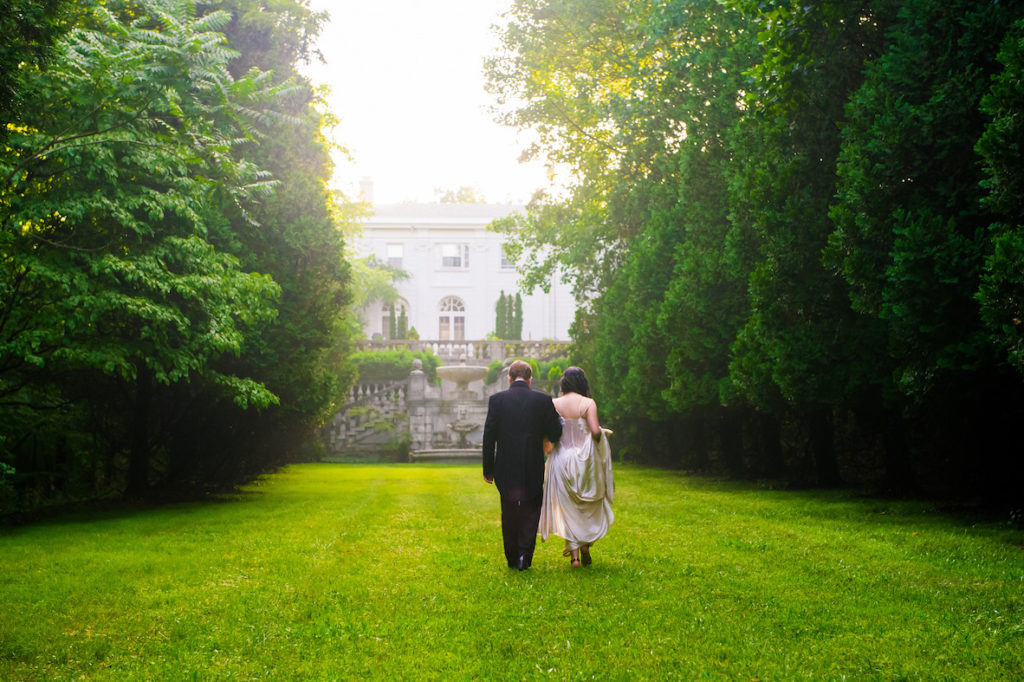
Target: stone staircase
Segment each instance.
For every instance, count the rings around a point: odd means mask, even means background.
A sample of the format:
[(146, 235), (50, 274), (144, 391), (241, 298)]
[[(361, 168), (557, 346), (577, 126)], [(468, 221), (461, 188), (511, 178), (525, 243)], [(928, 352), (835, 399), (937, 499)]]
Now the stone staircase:
[(408, 380), (399, 380), (390, 382), (360, 383), (352, 387), (347, 403), (327, 427), (325, 437), (327, 447), (330, 453), (353, 452), (378, 449), (381, 445), (394, 441), (407, 426), (408, 419), (406, 402), (408, 391)]
[[(458, 439), (452, 431), (456, 403), (464, 398), (449, 380), (448, 387), (428, 386), (422, 371), (413, 370), (409, 378), (388, 382), (361, 382), (352, 388), (345, 405), (322, 431), (328, 457), (364, 457), (399, 451), (404, 443), (418, 449), (455, 447)], [(569, 343), (552, 341), (509, 341), (493, 340), (473, 341), (365, 340), (356, 343), (359, 350), (379, 350), (405, 348), (414, 351), (427, 350), (440, 357), (445, 365), (461, 364), (485, 366), (491, 361), (519, 357), (531, 357), (542, 361), (568, 354)], [(484, 388), (478, 402), (464, 407), (474, 413), (461, 419), (483, 425), (487, 394), (504, 387), (503, 381)], [(533, 386), (542, 390), (557, 391), (557, 386), (549, 386), (545, 377), (537, 377)]]

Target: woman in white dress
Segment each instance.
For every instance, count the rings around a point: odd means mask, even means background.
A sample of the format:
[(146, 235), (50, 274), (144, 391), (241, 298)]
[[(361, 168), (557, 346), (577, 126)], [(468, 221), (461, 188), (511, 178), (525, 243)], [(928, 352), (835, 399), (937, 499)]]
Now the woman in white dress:
[(607, 437), (612, 432), (599, 427), (596, 402), (590, 397), (589, 384), (582, 369), (569, 366), (561, 380), (562, 395), (554, 400), (555, 407), (563, 420), (563, 430), (560, 442), (553, 447), (546, 462), (543, 499), (539, 529), (543, 541), (552, 533), (565, 539), (563, 555), (570, 557), (572, 567), (591, 565), (590, 546), (605, 535), (614, 518), (611, 506), (614, 495), (614, 485), (611, 468), (611, 455)]

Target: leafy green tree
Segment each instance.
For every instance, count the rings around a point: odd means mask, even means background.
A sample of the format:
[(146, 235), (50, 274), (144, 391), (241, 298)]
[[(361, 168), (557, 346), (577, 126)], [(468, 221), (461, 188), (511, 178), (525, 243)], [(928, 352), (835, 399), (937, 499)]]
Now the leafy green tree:
[(607, 293), (594, 306), (595, 315), (603, 321), (596, 331), (596, 355), (586, 364), (596, 369), (594, 379), (601, 385), (618, 387), (604, 411), (611, 416), (617, 415), (633, 428), (633, 435), (645, 449), (652, 449), (647, 437), (656, 437), (657, 423), (668, 419), (668, 414), (662, 392), (667, 386), (664, 365), (667, 348), (662, 335), (656, 324), (658, 308), (650, 304), (663, 298), (671, 272), (672, 242), (676, 237), (677, 224), (666, 214), (661, 221), (651, 219), (644, 238), (630, 250)]
[[(993, 37), (1007, 13), (1001, 7), (961, 3), (940, 7), (928, 2), (906, 2), (902, 8), (899, 36), (887, 53), (870, 66), (868, 81), (851, 102), (849, 122), (845, 128), (839, 200), (832, 212), (838, 226), (832, 242), (845, 279), (850, 283), (853, 306), (863, 313), (886, 320), (898, 384), (906, 393), (925, 394), (947, 371), (974, 364), (987, 342), (975, 321), (977, 314), (972, 298), (977, 288), (988, 217), (981, 207), (980, 173), (972, 159), (982, 123), (978, 107), (989, 81), (978, 74), (994, 73)], [(923, 74), (919, 67), (922, 60), (936, 66)], [(955, 35), (958, 50), (949, 49)], [(901, 98), (890, 97), (893, 90), (901, 92)]]
[(762, 254), (750, 277), (751, 313), (733, 345), (732, 378), (752, 400), (775, 391), (802, 416), (818, 482), (829, 485), (841, 481), (833, 434), (833, 410), (844, 403), (854, 368), (842, 360), (859, 356), (861, 323), (850, 310), (844, 285), (822, 262), (821, 255), (832, 228), (827, 209), (835, 191), (834, 170), (840, 143), (838, 129), (849, 94), (860, 86), (863, 66), (879, 50), (887, 16), (881, 6), (841, 0), (806, 6), (781, 4), (753, 13), (763, 50), (747, 100), (750, 112), (744, 119), (733, 189), (733, 219), (739, 231), (756, 234)]
[[(840, 483), (844, 473), (877, 456), (894, 488), (911, 488), (919, 463), (927, 475), (945, 463), (912, 458), (911, 441), (926, 449), (973, 451), (963, 438), (971, 422), (987, 425), (979, 439), (992, 445), (1020, 415), (1021, 389), (1000, 362), (1005, 358), (1019, 368), (1021, 243), (1017, 183), (1020, 25), (1018, 3), (933, 3), (922, 0), (831, 1), (823, 3), (582, 0), (517, 0), (505, 18), (502, 49), (486, 68), (503, 122), (532, 132), (536, 141), (524, 156), (544, 158), (564, 183), (557, 200), (539, 193), (524, 213), (494, 224), (508, 238), (507, 255), (524, 272), (525, 291), (545, 287), (561, 271), (581, 305), (572, 328), (575, 363), (587, 365), (592, 381), (608, 389), (601, 411), (628, 435), (626, 448), (648, 459), (745, 471), (753, 448), (756, 470)], [(796, 447), (783, 454), (782, 435)]]
[[(940, 5), (912, 0), (901, 4), (890, 47), (867, 69), (867, 80), (850, 102), (840, 161), (838, 195), (832, 214), (836, 226), (828, 255), (850, 287), (853, 308), (867, 317), (875, 332), (873, 364), (883, 401), (912, 412), (916, 419), (933, 425), (926, 438), (935, 457), (954, 463), (953, 470), (976, 469), (981, 461), (1001, 460), (997, 443), (1004, 438), (1008, 405), (1018, 404), (1021, 396), (993, 354), (991, 329), (979, 323), (978, 290), (986, 286), (983, 275), (987, 253), (992, 253), (992, 273), (998, 272), (1003, 245), (992, 248), (992, 214), (986, 205), (975, 148), (986, 127), (980, 103), (1002, 67), (995, 58), (1005, 29), (1021, 16), (1021, 7), (1011, 4), (957, 2)], [(991, 457), (965, 456), (982, 442)]]
[[(685, 239), (685, 210), (679, 209), (680, 150), (692, 141), (697, 154), (709, 138), (719, 147), (722, 130), (708, 130), (705, 111), (709, 97), (736, 110), (737, 93), (708, 94), (723, 88), (716, 81), (713, 88), (694, 87), (689, 74), (722, 73), (721, 56), (736, 42), (729, 25), (735, 15), (714, 2), (519, 2), (505, 34), (506, 51), (491, 63), (491, 88), (500, 97), (529, 102), (506, 115), (506, 123), (535, 129), (539, 141), (532, 153), (543, 153), (553, 165), (570, 165), (572, 194), (560, 203), (532, 205), (527, 215), (497, 225), (510, 233), (510, 257), (519, 262), (524, 254), (547, 254), (526, 267), (526, 287), (545, 286), (558, 269), (565, 272), (582, 307), (572, 330), (577, 344), (576, 358), (600, 385), (615, 387), (602, 404), (605, 416), (630, 424), (628, 430), (645, 453), (681, 440), (679, 434), (703, 432), (708, 420), (691, 412), (689, 422), (671, 409), (666, 361), (673, 349), (665, 333), (677, 333), (676, 308), (661, 305), (670, 286), (676, 249)], [(708, 465), (708, 438), (696, 434), (687, 445), (697, 466)], [(690, 137), (702, 124), (707, 138)], [(701, 398), (678, 409), (691, 410)], [(731, 337), (719, 351), (725, 357)], [(738, 68), (725, 78), (739, 78)]]
[[(355, 372), (342, 361), (353, 325), (348, 308), (348, 272), (340, 223), (354, 211), (324, 189), (331, 167), (315, 92), (295, 75), (295, 63), (309, 56), (310, 40), (323, 20), (299, 2), (207, 3), (144, 0), (79, 6), (78, 25), (58, 46), (45, 70), (32, 58), (19, 65), (18, 84), (22, 117), (6, 128), (10, 136), (0, 158), (0, 311), (0, 400), (4, 400), (1, 456), (15, 458), (19, 471), (54, 471), (46, 487), (97, 493), (126, 480), (129, 492), (144, 492), (158, 468), (163, 481), (200, 487), (236, 482), (284, 459), (314, 440), (317, 428), (340, 402)], [(19, 486), (21, 503), (33, 504), (28, 485)]]
[[(67, 0), (8, 0), (6, 8), (0, 14), (0, 35), (5, 36), (0, 46), (0, 113), (5, 119), (15, 113), (23, 102), (19, 102), (22, 90), (21, 78), (46, 65), (52, 59), (57, 42), (71, 27), (69, 16), (72, 12), (73, 3)], [(6, 137), (8, 131), (6, 127), (0, 128), (0, 142)]]
[[(93, 371), (117, 378), (126, 392), (95, 396), (126, 417), (129, 491), (138, 493), (147, 486), (149, 457), (155, 445), (150, 416), (156, 386), (186, 382), (200, 374), (241, 405), (270, 405), (277, 397), (248, 375), (214, 370), (213, 363), (226, 353), (239, 353), (249, 332), (269, 322), (279, 289), (267, 276), (246, 272), (237, 257), (216, 251), (208, 239), (226, 220), (223, 208), (242, 213), (246, 204), (270, 189), (268, 177), (252, 164), (231, 154), (238, 141), (251, 134), (253, 116), (279, 93), (260, 72), (234, 80), (224, 67), (233, 55), (216, 29), (229, 19), (223, 12), (195, 18), (186, 5), (138, 2), (123, 17), (97, 5), (90, 14), (89, 27), (74, 29), (48, 69), (26, 74), (23, 97), (33, 97), (32, 116), (13, 128), (0, 164), (3, 244), (2, 303), (5, 315), (0, 337), (0, 393), (27, 409), (50, 409), (62, 392), (53, 385), (62, 372)], [(69, 103), (61, 108), (46, 105), (53, 100)]]
[[(684, 440), (693, 465), (706, 468), (719, 416), (719, 383), (726, 380), (730, 344), (745, 312), (746, 271), (707, 272), (721, 257), (728, 228), (726, 131), (737, 117), (753, 42), (743, 37), (744, 20), (735, 9), (713, 2), (518, 3), (506, 33), (506, 53), (491, 63), (492, 92), (530, 102), (507, 115), (507, 123), (534, 127), (540, 138), (534, 153), (544, 153), (553, 165), (568, 164), (572, 167), (572, 195), (559, 203), (533, 206), (527, 215), (497, 226), (510, 232), (512, 259), (535, 253), (550, 254), (527, 269), (526, 286), (543, 286), (559, 267), (565, 271), (582, 306), (574, 328), (578, 362), (593, 366), (597, 382), (616, 387), (602, 407), (609, 418), (631, 421), (630, 433), (659, 442), (638, 445), (646, 453)], [(708, 199), (682, 185), (684, 173), (714, 192)], [(733, 331), (702, 315), (729, 315)], [(707, 376), (707, 353), (717, 353), (715, 376)], [(736, 431), (735, 424), (721, 423), (721, 441)], [(730, 300), (719, 283), (727, 279), (733, 286)], [(709, 293), (697, 304), (686, 292)], [(690, 243), (689, 230), (709, 236)]]
[(409, 273), (381, 262), (374, 256), (359, 257), (346, 250), (346, 260), (351, 264), (351, 293), (352, 299), (351, 306), (352, 310), (362, 310), (374, 302), (379, 302), (391, 304), (399, 300), (400, 296), (397, 288), (397, 283), (410, 277)]
[[(328, 122), (322, 97), (297, 70), (298, 64), (315, 57), (312, 44), (326, 18), (298, 0), (271, 0), (255, 3), (233, 0), (206, 2), (205, 7), (230, 12), (231, 20), (223, 29), (231, 45), (241, 54), (229, 66), (236, 76), (254, 68), (272, 74), (272, 82), (284, 92), (279, 115), (261, 118), (261, 127), (245, 149), (247, 157), (271, 173), (275, 180), (274, 191), (250, 210), (251, 222), (236, 215), (219, 246), (236, 254), (251, 269), (270, 274), (283, 290), (273, 326), (250, 339), (238, 362), (264, 381), (281, 398), (280, 404), (260, 415), (238, 413), (231, 405), (204, 405), (194, 419), (198, 436), (183, 442), (179, 452), (197, 466), (214, 460), (221, 448), (254, 452), (273, 465), (295, 456), (307, 457), (319, 447), (318, 428), (338, 411), (354, 378), (354, 369), (344, 361), (359, 326), (353, 314), (352, 266), (345, 250), (345, 237), (354, 231), (351, 223), (366, 210), (325, 189), (332, 172), (329, 144), (322, 131)], [(393, 282), (403, 274), (370, 262), (355, 264), (365, 286), (359, 293), (363, 303), (377, 296), (392, 305), (398, 297)], [(203, 436), (202, 432), (225, 433), (214, 428), (219, 421), (239, 422), (239, 430), (222, 442)]]
[(624, 241), (637, 232), (642, 220), (633, 184), (647, 177), (658, 151), (670, 148), (681, 132), (674, 121), (661, 115), (655, 98), (646, 97), (666, 75), (651, 55), (672, 48), (670, 35), (647, 36), (645, 22), (658, 11), (657, 3), (619, 0), (517, 0), (510, 9), (502, 35), (503, 47), (495, 57), (487, 61), (488, 89), (496, 96), (503, 124), (533, 131), (538, 141), (523, 153), (525, 158), (543, 157), (552, 168), (564, 169), (573, 192), (561, 201), (545, 201), (541, 194), (523, 214), (494, 222), (494, 229), (508, 234), (506, 254), (523, 274), (523, 290), (528, 293), (536, 288), (548, 289), (554, 276), (564, 276), (579, 301), (587, 301), (605, 289), (622, 257)]
[[(698, 467), (706, 467), (715, 440), (728, 468), (736, 474), (743, 468), (742, 433), (749, 411), (729, 382), (729, 347), (748, 314), (747, 282), (757, 246), (739, 238), (731, 229), (729, 196), (732, 132), (743, 111), (739, 105), (758, 46), (743, 36), (748, 22), (735, 8), (717, 3), (672, 3), (659, 14), (655, 32), (674, 35), (676, 48), (666, 58), (665, 69), (674, 76), (665, 80), (659, 97), (669, 104), (666, 111), (687, 131), (673, 155), (669, 187), (648, 223), (648, 231), (662, 221), (674, 226), (656, 248), (670, 254), (670, 278), (656, 310), (657, 344), (662, 350), (666, 380), (662, 392), (665, 413), (681, 415), (669, 421), (691, 435), (691, 462)], [(763, 471), (779, 474), (778, 447), (761, 467)]]
[(1018, 20), (1006, 34), (997, 58), (1004, 69), (994, 77), (990, 91), (984, 95), (981, 105), (982, 112), (989, 118), (976, 149), (985, 162), (983, 185), (988, 193), (982, 199), (983, 204), (997, 218), (990, 228), (992, 244), (991, 250), (986, 254), (982, 278), (977, 297), (981, 305), (981, 316), (989, 332), (1006, 354), (1008, 362), (1024, 373), (1024, 270), (1021, 266), (1024, 261), (1024, 180), (1019, 155), (1024, 139), (1024, 124), (1020, 115), (1024, 102), (1020, 84), (1024, 75), (1024, 21)]

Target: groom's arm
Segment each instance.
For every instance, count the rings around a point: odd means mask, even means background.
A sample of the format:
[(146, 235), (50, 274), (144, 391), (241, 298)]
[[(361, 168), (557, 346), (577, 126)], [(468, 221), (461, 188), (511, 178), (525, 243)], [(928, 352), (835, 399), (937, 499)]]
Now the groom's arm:
[(492, 395), (489, 400), (488, 405), (488, 410), (484, 426), (482, 444), (483, 476), (488, 483), (493, 483), (495, 452), (497, 436), (497, 415), (498, 409), (496, 395)]
[(552, 399), (548, 396), (544, 407), (545, 413), (545, 421), (544, 419), (545, 428), (544, 435), (553, 443), (559, 441), (563, 430), (562, 421), (557, 411), (554, 406)]

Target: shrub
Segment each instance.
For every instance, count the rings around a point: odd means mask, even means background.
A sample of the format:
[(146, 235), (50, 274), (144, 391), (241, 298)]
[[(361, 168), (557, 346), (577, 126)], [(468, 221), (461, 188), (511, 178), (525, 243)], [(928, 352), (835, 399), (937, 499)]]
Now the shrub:
[(563, 368), (569, 366), (569, 361), (567, 357), (558, 357), (539, 363), (535, 368), (535, 376), (537, 376), (537, 380), (535, 380), (535, 387), (541, 390), (551, 393), (558, 393), (558, 385), (563, 372)]
[(504, 365), (503, 360), (492, 360), (488, 365), (488, 373), (485, 379), (485, 384), (489, 385), (499, 380), (501, 371)]
[[(569, 366), (569, 359), (565, 357), (557, 357), (547, 361), (539, 362), (534, 359), (516, 358), (526, 360), (531, 366), (533, 374), (533, 387), (550, 393), (555, 390), (562, 375), (564, 367)], [(493, 360), (488, 365), (488, 373), (485, 379), (485, 384), (491, 384), (498, 380), (504, 364), (503, 360)]]
[(436, 369), (440, 362), (440, 358), (429, 351), (411, 351), (407, 349), (363, 351), (354, 353), (351, 357), (351, 361), (356, 370), (361, 381), (394, 381), (408, 377), (413, 368), (413, 361), (418, 358), (423, 364), (423, 370), (427, 375), (429, 382), (436, 383)]

